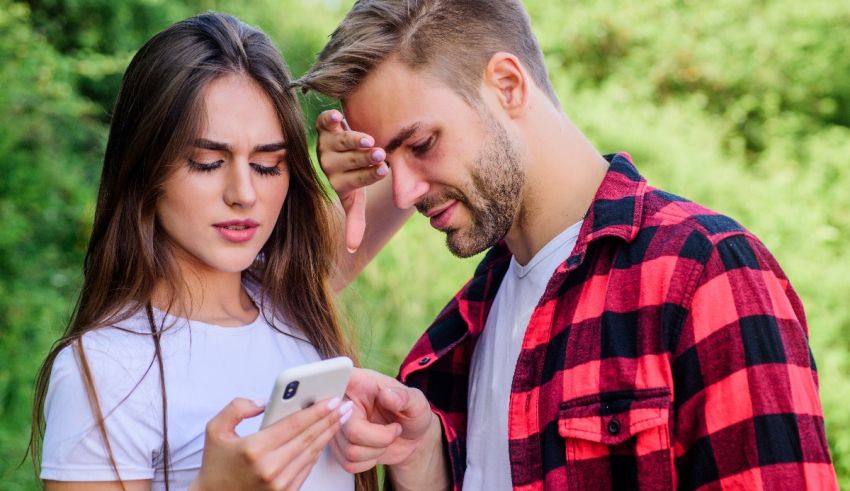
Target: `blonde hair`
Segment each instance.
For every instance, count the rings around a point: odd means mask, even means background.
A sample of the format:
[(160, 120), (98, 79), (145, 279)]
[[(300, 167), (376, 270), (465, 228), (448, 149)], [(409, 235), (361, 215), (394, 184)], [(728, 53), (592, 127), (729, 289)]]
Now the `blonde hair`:
[(559, 105), (547, 73), (542, 52), (520, 0), (358, 0), (335, 31), (309, 71), (291, 84), (305, 92), (313, 90), (339, 100), (345, 100), (372, 70), (391, 56), (395, 56), (412, 69), (427, 69), (457, 91), (471, 105), (479, 99), (478, 91), (483, 72), (492, 55), (501, 50), (514, 54), (531, 74), (534, 81), (549, 97), (555, 105)]

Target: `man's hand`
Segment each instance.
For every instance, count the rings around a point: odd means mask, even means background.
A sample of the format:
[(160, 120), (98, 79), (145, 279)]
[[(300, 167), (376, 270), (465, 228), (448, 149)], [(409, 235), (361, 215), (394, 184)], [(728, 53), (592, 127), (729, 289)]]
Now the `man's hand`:
[(448, 473), (443, 454), (441, 425), (422, 392), (405, 386), (396, 380), (371, 370), (354, 369), (346, 394), (354, 403), (353, 414), (332, 441), (331, 448), (339, 461), (348, 472), (361, 472), (380, 464), (391, 465), (391, 475), (400, 489), (410, 489), (409, 483), (426, 483), (429, 490), (446, 486)]
[(334, 110), (328, 110), (320, 114), (316, 122), (318, 136), (317, 153), (321, 166), (333, 188), (337, 192), (346, 215), (345, 242), (347, 248), (351, 253), (359, 247), (363, 239), (366, 227), (366, 200), (364, 188), (386, 177), (389, 169), (384, 161), (386, 154), (383, 149), (374, 147), (374, 138), (369, 135), (349, 130), (345, 124), (341, 112)]

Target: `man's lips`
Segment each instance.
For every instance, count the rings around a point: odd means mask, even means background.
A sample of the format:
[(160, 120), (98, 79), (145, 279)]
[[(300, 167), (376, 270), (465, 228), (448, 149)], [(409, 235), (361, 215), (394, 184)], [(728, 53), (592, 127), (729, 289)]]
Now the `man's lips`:
[(430, 225), (436, 229), (445, 231), (447, 229), (459, 202), (457, 201), (452, 201), (446, 205), (436, 209), (429, 210), (424, 214), (430, 218)]
[(259, 225), (259, 223), (251, 219), (245, 219), (241, 220), (232, 220), (213, 224), (213, 226), (224, 239), (230, 242), (240, 243), (248, 241), (252, 239)]

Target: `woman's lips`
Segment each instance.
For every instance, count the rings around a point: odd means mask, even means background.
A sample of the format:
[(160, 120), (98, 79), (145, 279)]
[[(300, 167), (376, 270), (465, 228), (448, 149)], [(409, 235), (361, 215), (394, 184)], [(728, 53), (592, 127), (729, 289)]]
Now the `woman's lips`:
[(213, 226), (224, 239), (230, 242), (239, 243), (246, 242), (252, 239), (259, 225), (256, 221), (250, 220), (235, 220), (213, 224)]

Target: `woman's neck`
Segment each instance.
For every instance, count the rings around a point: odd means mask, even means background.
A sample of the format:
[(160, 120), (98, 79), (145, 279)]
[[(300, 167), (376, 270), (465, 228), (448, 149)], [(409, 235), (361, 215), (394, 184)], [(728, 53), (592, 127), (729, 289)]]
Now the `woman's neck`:
[(242, 272), (231, 272), (213, 271), (188, 264), (178, 259), (181, 277), (176, 285), (169, 285), (162, 279), (156, 287), (152, 300), (153, 306), (161, 310), (168, 310), (170, 314), (206, 323), (227, 327), (234, 327), (249, 324), (254, 321), (259, 313), (258, 309), (242, 286)]

